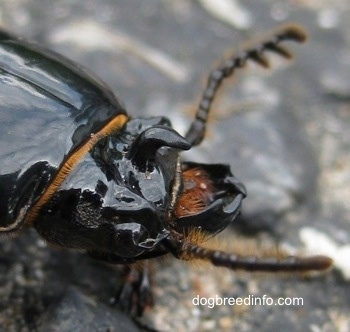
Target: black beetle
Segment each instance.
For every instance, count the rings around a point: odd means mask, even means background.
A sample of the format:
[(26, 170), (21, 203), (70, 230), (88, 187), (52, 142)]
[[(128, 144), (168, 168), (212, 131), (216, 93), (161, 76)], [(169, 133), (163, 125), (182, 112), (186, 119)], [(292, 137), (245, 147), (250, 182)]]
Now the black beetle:
[[(0, 108), (0, 139), (1, 143), (0, 158), (0, 232), (7, 234), (16, 232), (31, 225), (48, 242), (62, 247), (83, 249), (93, 257), (115, 264), (127, 264), (171, 253), (179, 259), (206, 259), (214, 265), (235, 269), (277, 271), (323, 270), (331, 266), (331, 259), (323, 256), (305, 258), (265, 259), (238, 256), (201, 247), (200, 242), (226, 228), (240, 212), (241, 203), (246, 194), (244, 186), (233, 176), (228, 166), (217, 164), (202, 164), (180, 161), (179, 152), (201, 143), (204, 136), (209, 111), (217, 90), (224, 79), (251, 60), (265, 67), (269, 64), (264, 54), (269, 51), (286, 58), (291, 56), (288, 50), (279, 44), (285, 41), (303, 42), (306, 34), (300, 27), (286, 26), (255, 46), (228, 60), (211, 74), (194, 120), (184, 138), (173, 129), (168, 119), (163, 117), (143, 118), (130, 118), (120, 102), (106, 86), (78, 65), (55, 53), (0, 30)], [(138, 305), (140, 314), (149, 299)], [(130, 289), (120, 295), (130, 294)]]

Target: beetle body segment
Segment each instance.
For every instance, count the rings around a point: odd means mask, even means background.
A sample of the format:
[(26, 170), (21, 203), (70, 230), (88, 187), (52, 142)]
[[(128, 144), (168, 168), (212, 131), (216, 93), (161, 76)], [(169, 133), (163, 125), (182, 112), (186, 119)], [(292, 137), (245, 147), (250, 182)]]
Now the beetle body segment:
[(0, 80), (1, 102), (0, 140), (1, 144), (0, 157), (0, 168), (1, 172), (0, 181), (1, 194), (0, 209), (0, 231), (10, 231), (19, 228), (26, 217), (29, 210), (40, 197), (51, 182), (68, 157), (88, 141), (92, 135), (100, 130), (119, 115), (126, 114), (124, 109), (108, 88), (100, 82), (88, 75), (85, 71), (59, 55), (17, 38), (4, 31), (0, 31)]

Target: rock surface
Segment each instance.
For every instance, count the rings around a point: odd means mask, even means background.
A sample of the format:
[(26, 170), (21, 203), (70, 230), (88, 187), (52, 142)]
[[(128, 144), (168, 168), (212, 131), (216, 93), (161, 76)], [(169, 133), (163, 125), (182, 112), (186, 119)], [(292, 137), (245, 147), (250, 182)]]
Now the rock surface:
[[(350, 4), (347, 0), (327, 2), (308, 0), (290, 2), (272, 1), (217, 1), (218, 7), (214, 10), (206, 1), (134, 0), (50, 1), (14, 0), (0, 3), (0, 19), (3, 27), (55, 50), (86, 66), (110, 85), (133, 116), (164, 115), (170, 117), (176, 130), (184, 132), (191, 120), (189, 109), (194, 110), (208, 72), (227, 51), (235, 51), (248, 39), (264, 34), (279, 25), (289, 22), (301, 23), (309, 32), (309, 42), (303, 46), (291, 45), (296, 58), (291, 63), (272, 56), (272, 71), (266, 71), (253, 66), (241, 71), (226, 84), (216, 105), (206, 141), (198, 148), (183, 155), (187, 160), (229, 163), (238, 178), (246, 184), (248, 192), (242, 215), (233, 228), (225, 231), (227, 242), (243, 247), (242, 234), (266, 246), (281, 245), (302, 254), (309, 254), (316, 240), (318, 252), (336, 256), (350, 244), (350, 102), (350, 55), (349, 24)], [(171, 258), (155, 263), (155, 308), (145, 316), (145, 323), (163, 331), (253, 331), (283, 330), (288, 331), (350, 331), (350, 288), (348, 259), (340, 260), (334, 271), (324, 276), (305, 278), (287, 275), (273, 276), (233, 273), (217, 269), (198, 268)], [(138, 329), (129, 318), (107, 304), (121, 282), (119, 270), (113, 270), (76, 252), (51, 248), (45, 245), (33, 231), (25, 231), (18, 239), (0, 237), (0, 331), (48, 331), (55, 325), (57, 331), (77, 331), (92, 319), (89, 331), (117, 331), (122, 323), (129, 332)], [(303, 305), (239, 305), (194, 306), (193, 299), (198, 295), (204, 298), (242, 297), (303, 298)], [(328, 246), (308, 228), (324, 235), (340, 250), (327, 251)], [(239, 248), (245, 252), (253, 249)], [(230, 10), (224, 10), (229, 2)]]

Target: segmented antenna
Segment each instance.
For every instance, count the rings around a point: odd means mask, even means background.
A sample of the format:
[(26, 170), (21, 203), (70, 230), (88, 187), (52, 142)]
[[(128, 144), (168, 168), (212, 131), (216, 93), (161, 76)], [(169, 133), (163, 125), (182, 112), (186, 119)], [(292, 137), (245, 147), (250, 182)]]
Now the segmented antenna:
[(180, 258), (183, 257), (190, 260), (194, 259), (205, 260), (216, 266), (225, 267), (234, 270), (256, 271), (275, 272), (299, 272), (316, 270), (317, 271), (328, 269), (333, 263), (332, 259), (326, 256), (313, 256), (301, 258), (302, 257), (288, 257), (283, 259), (273, 258), (261, 258), (250, 256), (245, 257), (227, 253), (221, 251), (204, 248), (192, 243), (185, 243), (181, 246), (180, 253)]
[(294, 25), (289, 25), (281, 28), (268, 39), (265, 41), (261, 41), (258, 45), (246, 49), (242, 53), (227, 60), (218, 68), (210, 73), (207, 83), (207, 85), (202, 96), (195, 118), (185, 137), (188, 142), (194, 146), (200, 144), (204, 137), (207, 122), (210, 109), (218, 89), (221, 85), (224, 79), (229, 77), (233, 74), (235, 70), (244, 67), (248, 60), (254, 61), (263, 67), (268, 68), (269, 66), (269, 62), (265, 55), (266, 52), (272, 52), (284, 58), (290, 59), (292, 55), (288, 49), (279, 44), (285, 41), (292, 41), (300, 43), (304, 42), (306, 39), (306, 33), (301, 27)]

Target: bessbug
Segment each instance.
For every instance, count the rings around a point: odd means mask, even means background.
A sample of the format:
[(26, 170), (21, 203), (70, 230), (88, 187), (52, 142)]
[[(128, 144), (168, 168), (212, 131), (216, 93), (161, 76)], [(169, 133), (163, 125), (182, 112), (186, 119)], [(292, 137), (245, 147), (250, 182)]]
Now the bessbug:
[[(302, 271), (327, 269), (333, 262), (326, 256), (303, 257), (292, 257), (284, 259), (244, 257), (216, 250), (205, 249), (198, 243), (220, 232), (230, 224), (240, 212), (241, 203), (246, 194), (244, 186), (232, 174), (228, 165), (181, 162), (180, 152), (200, 144), (204, 137), (209, 112), (217, 91), (224, 79), (232, 75), (234, 70), (245, 66), (248, 61), (253, 61), (264, 67), (270, 65), (265, 55), (269, 51), (288, 59), (291, 53), (279, 44), (288, 41), (303, 42), (306, 37), (302, 28), (287, 25), (267, 39), (229, 59), (211, 73), (194, 120), (184, 137), (175, 131), (166, 117), (131, 118), (109, 88), (81, 67), (55, 53), (23, 40), (1, 30), (0, 37), (1, 130), (0, 187), (2, 197), (0, 201), (0, 233), (13, 234), (30, 225), (48, 242), (62, 247), (82, 249), (95, 258), (114, 264), (128, 264), (170, 253), (177, 258), (187, 260), (195, 259), (206, 260), (216, 266), (253, 271)], [(129, 283), (120, 294), (120, 300), (125, 307), (136, 306), (139, 315), (150, 301), (146, 274), (141, 273), (136, 278), (129, 277)], [(130, 303), (130, 296), (141, 291), (139, 303)]]

